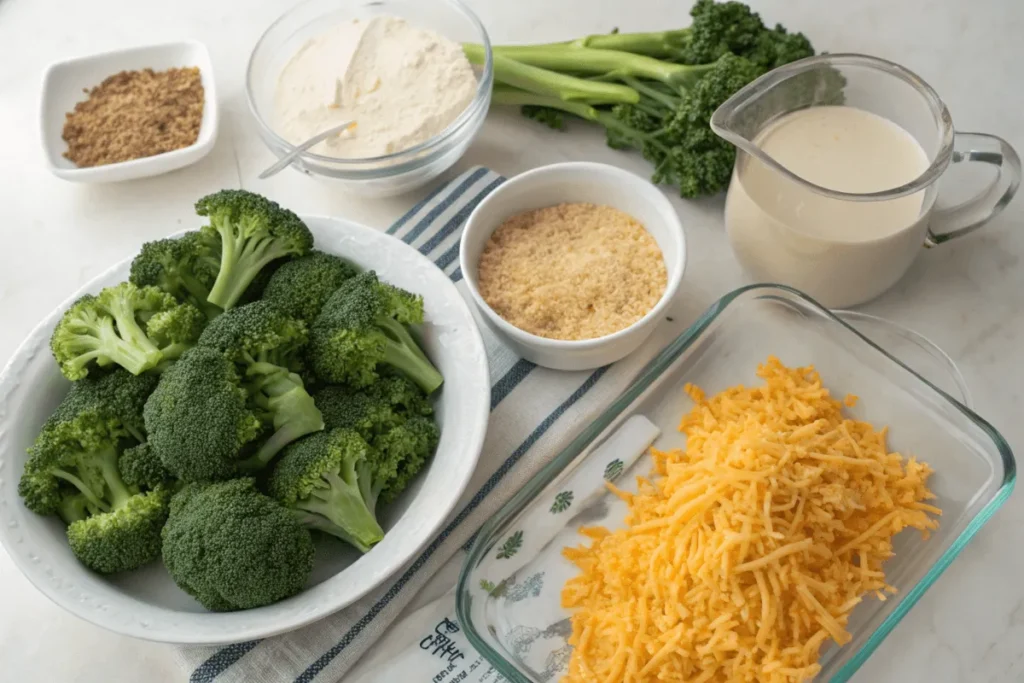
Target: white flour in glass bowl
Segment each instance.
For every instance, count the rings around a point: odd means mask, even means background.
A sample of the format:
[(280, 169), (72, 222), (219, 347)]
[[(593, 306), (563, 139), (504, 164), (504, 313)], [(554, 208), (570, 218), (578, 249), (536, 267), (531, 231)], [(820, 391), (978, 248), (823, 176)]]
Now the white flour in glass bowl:
[(280, 135), (293, 144), (299, 144), (330, 127), (353, 121), (350, 129), (311, 148), (314, 153), (347, 159), (375, 157), (400, 152), (425, 141), (445, 130), (472, 102), (478, 85), (476, 77), (459, 44), (429, 30), (418, 28), (399, 18), (382, 16), (363, 21), (357, 19), (341, 23), (306, 42), (283, 68), (278, 80), (274, 101), (275, 128)]

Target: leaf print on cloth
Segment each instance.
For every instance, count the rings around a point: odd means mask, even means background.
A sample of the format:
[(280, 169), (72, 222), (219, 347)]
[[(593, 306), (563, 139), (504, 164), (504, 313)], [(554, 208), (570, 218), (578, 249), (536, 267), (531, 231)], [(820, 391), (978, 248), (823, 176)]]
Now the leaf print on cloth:
[(624, 468), (624, 464), (621, 459), (614, 459), (606, 467), (604, 473), (604, 478), (608, 481), (613, 481), (619, 477), (622, 473)]
[(551, 638), (560, 638), (566, 641), (572, 633), (572, 627), (571, 620), (567, 618), (548, 626), (542, 633), (541, 636), (546, 639)]
[(534, 643), (541, 634), (540, 629), (533, 627), (519, 625), (513, 628), (506, 636), (506, 642), (510, 649), (517, 657), (521, 657), (528, 653)]
[(521, 601), (529, 597), (539, 597), (543, 589), (544, 581), (544, 572), (538, 572), (531, 575), (521, 582), (517, 582), (511, 581), (506, 584), (504, 593), (506, 601), (513, 603)]
[(545, 667), (544, 671), (540, 672), (537, 677), (541, 683), (546, 683), (555, 680), (567, 671), (572, 651), (572, 646), (566, 645), (553, 651), (549, 654), (545, 662)]
[(550, 509), (551, 513), (555, 514), (563, 512), (570, 507), (574, 499), (574, 493), (568, 489), (557, 494)]
[(521, 549), (523, 542), (523, 532), (519, 529), (509, 537), (501, 547), (496, 556), (497, 559), (507, 559), (513, 557)]

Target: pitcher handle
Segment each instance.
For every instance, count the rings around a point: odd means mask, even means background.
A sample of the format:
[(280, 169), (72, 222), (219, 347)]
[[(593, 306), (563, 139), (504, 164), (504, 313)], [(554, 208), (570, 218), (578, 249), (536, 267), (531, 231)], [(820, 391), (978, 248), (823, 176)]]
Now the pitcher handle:
[(924, 246), (932, 247), (967, 234), (977, 229), (1001, 212), (1014, 196), (1021, 182), (1021, 158), (1010, 144), (997, 136), (979, 133), (956, 132), (951, 163), (978, 162), (990, 164), (997, 168), (997, 174), (994, 180), (976, 196), (956, 206), (935, 210), (931, 216)]

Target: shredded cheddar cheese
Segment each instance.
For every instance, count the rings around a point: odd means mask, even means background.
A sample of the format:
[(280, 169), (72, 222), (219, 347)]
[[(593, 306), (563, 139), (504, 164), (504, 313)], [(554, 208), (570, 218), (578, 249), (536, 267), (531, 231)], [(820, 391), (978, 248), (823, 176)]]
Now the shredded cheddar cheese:
[(788, 369), (772, 356), (757, 370), (765, 385), (729, 388), (708, 400), (697, 386), (685, 388), (697, 405), (680, 423), (687, 438), (686, 451), (652, 452), (656, 468), (651, 478), (640, 478), (636, 495), (608, 485), (630, 506), (624, 529), (582, 528), (590, 544), (562, 551), (580, 570), (563, 588), (562, 605), (573, 610), (571, 644), (574, 648), (564, 683), (625, 683), (704, 682), (793, 683), (810, 680), (820, 671), (819, 651), (829, 640), (843, 645), (851, 638), (845, 628), (852, 610), (866, 596), (896, 592), (886, 582), (881, 564), (893, 554), (892, 537), (907, 526), (926, 534), (938, 524), (928, 513), (940, 514), (927, 487), (928, 465), (886, 450), (886, 429), (876, 430), (871, 424), (844, 418), (841, 408), (853, 406), (857, 398), (833, 399), (813, 367)]

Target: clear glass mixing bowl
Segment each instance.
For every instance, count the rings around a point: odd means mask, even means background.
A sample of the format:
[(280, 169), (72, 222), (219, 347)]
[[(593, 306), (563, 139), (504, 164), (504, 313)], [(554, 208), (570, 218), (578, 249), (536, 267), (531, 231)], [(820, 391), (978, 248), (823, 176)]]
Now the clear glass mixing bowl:
[(293, 145), (280, 136), (273, 128), (273, 100), (278, 78), (284, 65), (305, 42), (333, 25), (352, 19), (369, 19), (375, 16), (397, 16), (416, 26), (432, 30), (454, 41), (479, 43), (484, 46), (486, 58), (483, 67), (476, 67), (478, 86), (474, 99), (462, 114), (441, 133), (418, 145), (400, 152), (372, 158), (343, 159), (305, 152), (292, 165), (308, 175), (333, 181), (339, 188), (365, 196), (387, 196), (403, 193), (424, 185), (452, 166), (463, 154), (481, 127), (489, 106), (493, 79), (490, 41), (483, 24), (461, 0), (306, 0), (286, 12), (267, 29), (254, 48), (247, 68), (246, 91), (249, 108), (257, 123), (260, 136), (271, 151), (279, 158), (293, 149)]

